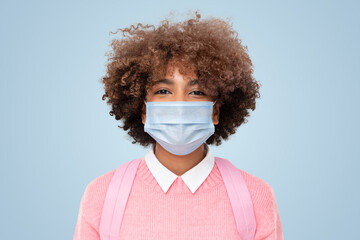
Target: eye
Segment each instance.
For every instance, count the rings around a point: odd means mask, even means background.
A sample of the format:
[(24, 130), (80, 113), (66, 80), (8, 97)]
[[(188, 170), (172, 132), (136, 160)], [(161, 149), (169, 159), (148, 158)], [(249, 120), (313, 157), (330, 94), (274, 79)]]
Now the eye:
[(196, 94), (194, 95), (204, 95), (206, 94), (200, 91), (196, 90), (197, 91), (193, 91), (190, 93), (198, 93)]
[(169, 92), (169, 91), (165, 89), (161, 89), (154, 93), (155, 94), (163, 94), (165, 92)]

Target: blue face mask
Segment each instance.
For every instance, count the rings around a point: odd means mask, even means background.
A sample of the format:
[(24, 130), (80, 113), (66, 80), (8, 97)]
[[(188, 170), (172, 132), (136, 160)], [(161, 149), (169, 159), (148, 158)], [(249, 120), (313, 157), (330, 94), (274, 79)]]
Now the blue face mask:
[(212, 119), (212, 111), (214, 103), (210, 101), (173, 101), (157, 102), (146, 102), (146, 119), (144, 127), (144, 131), (148, 133), (152, 137), (163, 147), (169, 152), (176, 155), (185, 155), (191, 153), (207, 140), (214, 132), (215, 128)]

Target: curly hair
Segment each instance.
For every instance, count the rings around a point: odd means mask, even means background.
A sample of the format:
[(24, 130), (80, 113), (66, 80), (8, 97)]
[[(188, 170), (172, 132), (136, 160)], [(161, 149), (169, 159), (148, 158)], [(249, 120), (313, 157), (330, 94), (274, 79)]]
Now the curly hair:
[(215, 127), (215, 133), (205, 141), (210, 145), (214, 143), (218, 146), (232, 134), (236, 132), (237, 127), (246, 122), (249, 115), (249, 109), (254, 110), (256, 105), (255, 99), (260, 97), (259, 90), (260, 84), (252, 76), (253, 66), (246, 46), (243, 46), (237, 32), (232, 29), (232, 25), (226, 21), (212, 17), (203, 20), (197, 10), (194, 17), (182, 22), (172, 22), (165, 18), (157, 28), (153, 25), (145, 25), (138, 23), (136, 27), (132, 25), (128, 28), (119, 28), (114, 34), (121, 30), (123, 38), (112, 40), (110, 45), (112, 49), (105, 54), (108, 58), (106, 75), (100, 80), (104, 85), (105, 93), (102, 97), (111, 107), (110, 115), (123, 122), (123, 126), (117, 126), (124, 129), (133, 139), (132, 144), (138, 143), (143, 146), (154, 145), (156, 142), (149, 134), (145, 132), (141, 117), (141, 111), (144, 107), (144, 99), (146, 99), (147, 91), (153, 83), (165, 74), (167, 65), (173, 58), (178, 58), (185, 63), (192, 63), (195, 68), (199, 86), (220, 106), (219, 122)]

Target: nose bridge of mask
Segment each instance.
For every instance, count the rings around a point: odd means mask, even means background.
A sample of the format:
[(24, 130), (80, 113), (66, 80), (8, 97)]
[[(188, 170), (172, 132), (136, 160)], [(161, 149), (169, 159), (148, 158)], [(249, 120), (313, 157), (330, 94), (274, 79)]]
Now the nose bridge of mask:
[[(213, 107), (215, 105), (216, 101), (216, 99), (213, 103)], [(148, 102), (147, 102), (144, 100), (145, 105), (147, 105)]]
[(191, 124), (202, 123), (206, 124), (210, 122), (212, 113), (212, 106), (211, 102), (206, 101), (186, 102), (179, 102), (171, 101), (169, 102), (148, 102), (146, 105), (146, 110), (147, 120), (149, 124), (160, 124), (164, 123), (171, 124)]
[[(216, 102), (216, 99), (213, 103), (213, 106)], [(144, 103), (147, 104), (147, 103), (144, 99)]]

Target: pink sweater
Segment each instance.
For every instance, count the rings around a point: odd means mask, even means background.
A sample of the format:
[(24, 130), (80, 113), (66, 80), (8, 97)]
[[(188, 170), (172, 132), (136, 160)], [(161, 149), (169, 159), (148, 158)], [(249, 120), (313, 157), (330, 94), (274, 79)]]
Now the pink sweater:
[[(207, 178), (193, 195), (189, 189), (179, 176), (165, 195), (148, 168), (143, 157), (140, 163), (127, 204), (120, 231), (119, 240), (147, 240), (151, 239), (162, 240), (185, 240), (196, 239), (217, 240), (221, 239), (232, 240), (240, 240), (230, 202), (227, 195), (225, 186), (218, 168), (216, 164)], [(279, 213), (274, 193), (270, 185), (261, 179), (239, 169), (243, 175), (245, 181), (249, 189), (254, 208), (257, 227), (254, 240), (282, 240), (283, 236)], [(108, 186), (115, 169), (98, 177), (89, 183), (81, 200), (79, 213), (73, 240), (100, 240), (99, 233), (100, 218)]]

